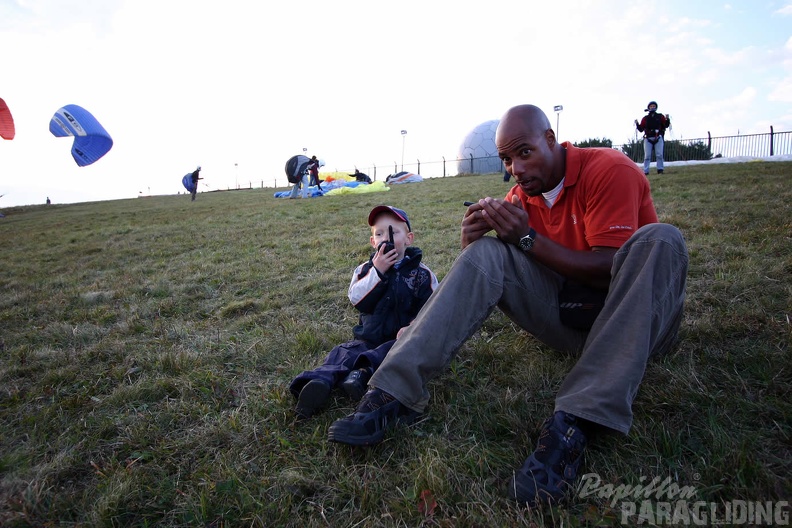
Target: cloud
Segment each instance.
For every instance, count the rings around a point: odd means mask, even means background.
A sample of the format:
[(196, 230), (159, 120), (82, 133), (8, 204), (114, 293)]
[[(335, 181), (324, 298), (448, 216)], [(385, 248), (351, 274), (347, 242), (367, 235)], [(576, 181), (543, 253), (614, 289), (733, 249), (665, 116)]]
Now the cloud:
[(696, 84), (702, 86), (711, 85), (717, 82), (721, 79), (721, 70), (717, 68), (707, 68), (696, 72), (695, 79)]
[(670, 20), (668, 26), (668, 30), (674, 32), (695, 32), (705, 28), (711, 27), (714, 25), (712, 21), (707, 19), (697, 19), (684, 16)]
[(756, 49), (750, 46), (740, 50), (731, 52), (718, 48), (708, 48), (703, 51), (703, 56), (711, 62), (714, 66), (723, 67), (728, 67), (743, 63), (744, 63), (755, 53)]
[(775, 85), (766, 98), (770, 101), (774, 101), (788, 103), (792, 103), (792, 76), (787, 76), (777, 83)]
[(773, 14), (776, 14), (784, 16), (792, 16), (792, 3), (787, 3), (787, 4), (775, 11), (774, 12)]

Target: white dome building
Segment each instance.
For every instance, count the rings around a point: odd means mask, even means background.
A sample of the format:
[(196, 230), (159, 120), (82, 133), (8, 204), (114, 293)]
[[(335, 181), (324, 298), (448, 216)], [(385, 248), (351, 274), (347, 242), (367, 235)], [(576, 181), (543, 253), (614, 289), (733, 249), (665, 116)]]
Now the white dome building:
[(469, 132), (460, 146), (458, 154), (457, 173), (474, 174), (498, 173), (503, 171), (503, 166), (498, 154), (495, 144), (495, 134), (499, 123), (497, 119), (481, 123)]

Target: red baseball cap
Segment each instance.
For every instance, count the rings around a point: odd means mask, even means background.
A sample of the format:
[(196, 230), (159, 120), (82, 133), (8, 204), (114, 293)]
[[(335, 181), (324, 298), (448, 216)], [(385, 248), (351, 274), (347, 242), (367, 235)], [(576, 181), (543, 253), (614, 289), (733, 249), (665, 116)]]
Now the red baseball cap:
[(408, 229), (411, 233), (411, 227), (406, 212), (392, 206), (384, 205), (380, 205), (373, 208), (369, 214), (368, 219), (368, 225), (373, 226), (378, 215), (384, 212), (386, 212), (394, 215), (401, 220), (406, 223)]

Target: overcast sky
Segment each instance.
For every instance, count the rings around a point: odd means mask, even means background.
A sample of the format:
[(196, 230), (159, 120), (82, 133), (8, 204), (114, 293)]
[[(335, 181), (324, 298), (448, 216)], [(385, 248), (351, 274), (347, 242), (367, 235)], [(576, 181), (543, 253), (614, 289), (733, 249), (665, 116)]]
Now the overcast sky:
[[(632, 120), (641, 118), (650, 99), (673, 118), (669, 139), (757, 133), (792, 131), (792, 0), (696, 1), (667, 0), (660, 2), (607, 0), (543, 2), (521, 0), (377, 2), (373, 1), (129, 0), (0, 0), (0, 95), (11, 108), (17, 128), (16, 139), (0, 143), (0, 207), (45, 202), (66, 203), (184, 192), (180, 177), (202, 164), (205, 190), (285, 181), (284, 163), (304, 148), (326, 161), (326, 171), (398, 164), (454, 159), (466, 134), (481, 122), (500, 118), (510, 106), (532, 102), (545, 110), (562, 141), (606, 137), (618, 145), (636, 137)], [(98, 119), (114, 139), (112, 151), (91, 166), (78, 167), (70, 155), (71, 139), (51, 136), (48, 127), (52, 114), (67, 103), (83, 106)]]

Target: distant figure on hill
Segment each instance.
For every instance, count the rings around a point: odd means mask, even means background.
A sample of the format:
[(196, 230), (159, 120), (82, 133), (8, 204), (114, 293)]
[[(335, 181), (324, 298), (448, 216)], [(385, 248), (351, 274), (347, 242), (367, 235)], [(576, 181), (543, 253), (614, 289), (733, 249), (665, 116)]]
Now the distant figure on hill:
[(657, 112), (658, 104), (654, 101), (650, 101), (645, 111), (649, 113), (641, 119), (640, 123), (635, 119), (635, 123), (637, 130), (644, 133), (644, 165), (643, 170), (645, 175), (649, 175), (649, 169), (653, 150), (656, 158), (657, 174), (663, 174), (664, 170), (664, 134), (666, 129), (670, 127), (670, 117)]
[(196, 170), (192, 173), (191, 177), (192, 183), (192, 190), (191, 194), (192, 198), (192, 201), (195, 201), (197, 192), (198, 185), (198, 181), (204, 178), (199, 177), (199, 175), (201, 170), (201, 166), (197, 166)]
[(51, 203), (51, 201), (49, 197), (47, 197), (46, 200), (46, 205), (50, 205)]
[(320, 191), (322, 191), (321, 185), (321, 181), (319, 179), (319, 168), (325, 164), (314, 155), (311, 160), (307, 167), (310, 177), (309, 186), (317, 186)]
[(355, 169), (355, 173), (349, 175), (355, 177), (355, 181), (369, 184), (373, 182), (372, 181), (370, 177), (366, 174), (361, 172), (357, 169)]

